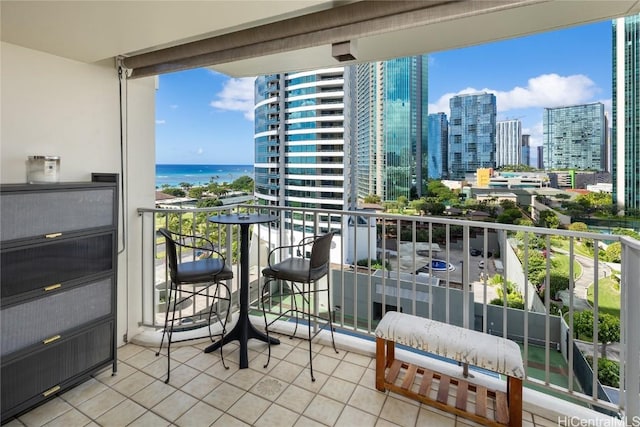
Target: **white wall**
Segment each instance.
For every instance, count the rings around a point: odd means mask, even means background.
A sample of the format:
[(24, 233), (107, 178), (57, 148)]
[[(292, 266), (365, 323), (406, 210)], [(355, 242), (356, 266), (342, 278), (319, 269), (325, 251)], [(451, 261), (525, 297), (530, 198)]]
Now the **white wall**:
[[(60, 181), (88, 181), (92, 172), (121, 173), (120, 110), (118, 75), (112, 61), (99, 64), (86, 64), (1, 42), (0, 49), (1, 66), (0, 105), (0, 183), (26, 183), (26, 160), (28, 155), (56, 155), (61, 157)], [(126, 334), (136, 334), (140, 308), (139, 297), (141, 236), (137, 207), (154, 207), (155, 175), (155, 127), (154, 112), (155, 87), (153, 78), (130, 81), (124, 85), (128, 108), (128, 123), (124, 133), (129, 136), (123, 145), (125, 172), (122, 178), (126, 186), (121, 201), (126, 209), (124, 219), (120, 218), (119, 250), (125, 249), (118, 257), (118, 341)], [(123, 229), (127, 234), (123, 240)]]

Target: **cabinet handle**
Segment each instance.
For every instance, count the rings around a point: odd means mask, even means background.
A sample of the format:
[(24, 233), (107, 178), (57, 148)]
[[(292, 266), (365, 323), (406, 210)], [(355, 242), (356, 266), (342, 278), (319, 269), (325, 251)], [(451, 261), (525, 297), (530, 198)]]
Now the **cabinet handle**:
[(43, 290), (46, 292), (54, 290), (62, 287), (62, 284), (58, 283), (59, 284), (56, 284), (44, 287)]
[(57, 340), (61, 338), (61, 336), (59, 335), (55, 335), (55, 336), (48, 338), (44, 340), (43, 339), (43, 344), (48, 344)]
[(60, 390), (62, 388), (58, 385), (57, 385), (42, 393), (43, 397), (46, 397)]
[(63, 235), (62, 234), (61, 232), (57, 232), (59, 233), (53, 233), (47, 234), (46, 233), (45, 238), (55, 238)]

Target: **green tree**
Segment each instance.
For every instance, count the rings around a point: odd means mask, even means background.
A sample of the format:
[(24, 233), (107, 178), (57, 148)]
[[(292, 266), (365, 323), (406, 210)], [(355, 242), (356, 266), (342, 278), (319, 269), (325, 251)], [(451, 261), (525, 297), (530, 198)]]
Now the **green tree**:
[(553, 229), (557, 229), (560, 223), (560, 222), (555, 212), (551, 210), (547, 210), (540, 212), (538, 224), (539, 226)]
[(223, 206), (223, 202), (219, 199), (215, 198), (205, 198), (207, 199), (202, 199), (197, 202), (197, 207), (200, 208), (216, 207)]
[(183, 190), (188, 191), (193, 185), (191, 183), (187, 182), (182, 182), (180, 183), (179, 184), (179, 188), (180, 186)]
[(602, 344), (601, 351), (601, 357), (606, 359), (606, 352), (608, 344), (620, 341), (620, 319), (606, 313), (598, 313), (598, 323), (599, 327), (598, 334), (599, 339)]
[[(549, 277), (549, 282), (550, 296), (552, 299), (556, 299), (558, 292), (569, 288), (569, 278), (565, 275), (561, 273), (555, 271), (551, 271)], [(546, 279), (546, 271), (542, 271), (538, 273), (538, 283), (543, 283)], [(547, 286), (545, 286), (540, 293), (540, 297), (543, 298), (546, 291)]]
[(374, 204), (378, 204), (382, 201), (381, 200), (380, 196), (374, 194), (370, 194), (366, 196), (365, 196), (363, 201), (365, 202), (363, 203)]
[(204, 192), (204, 188), (202, 187), (193, 187), (188, 190), (188, 193), (189, 197), (198, 199), (202, 198)]
[(604, 252), (604, 257), (605, 261), (616, 263), (620, 263), (621, 261), (622, 247), (620, 242), (615, 242), (608, 245)]
[(186, 195), (185, 191), (179, 188), (166, 188), (162, 190), (163, 193), (175, 196), (176, 197), (182, 197), (186, 196)]
[(581, 336), (589, 338), (592, 338), (593, 334), (593, 312), (590, 310), (584, 310), (574, 314), (573, 323), (574, 338), (578, 338)]
[(396, 203), (399, 210), (401, 213), (405, 209), (408, 204), (408, 198), (405, 196), (399, 196), (397, 199)]
[(585, 223), (581, 222), (572, 222), (568, 227), (569, 230), (579, 232), (586, 232), (588, 231), (588, 227)]
[(249, 176), (245, 176), (240, 177), (235, 180), (230, 184), (230, 188), (236, 191), (244, 191), (249, 193), (253, 193), (255, 184), (253, 179)]

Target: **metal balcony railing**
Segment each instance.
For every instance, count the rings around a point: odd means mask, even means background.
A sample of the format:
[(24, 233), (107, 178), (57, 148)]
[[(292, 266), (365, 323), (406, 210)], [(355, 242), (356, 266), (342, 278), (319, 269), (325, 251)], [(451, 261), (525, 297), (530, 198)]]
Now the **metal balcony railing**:
[[(261, 316), (262, 302), (275, 314), (285, 310), (288, 303), (282, 286), (262, 294), (260, 273), (266, 264), (268, 251), (277, 246), (294, 243), (309, 235), (335, 231), (331, 257), (332, 266), (329, 281), (333, 300), (313, 302), (320, 314), (334, 315), (334, 324), (340, 332), (372, 337), (378, 321), (386, 311), (397, 310), (512, 339), (520, 344), (527, 373), (525, 384), (529, 387), (599, 411), (622, 417), (640, 417), (640, 311), (635, 307), (640, 301), (640, 242), (628, 237), (595, 233), (509, 225), (450, 218), (378, 213), (367, 211), (344, 211), (236, 205), (217, 208), (168, 210), (158, 209), (139, 209), (143, 235), (141, 300), (143, 305), (140, 323), (151, 328), (161, 329), (164, 312), (162, 296), (166, 294), (168, 276), (162, 243), (155, 234), (159, 227), (206, 235), (225, 253), (235, 272), (231, 287), (237, 308), (237, 288), (239, 235), (233, 226), (220, 226), (207, 221), (209, 216), (259, 210), (276, 214), (279, 219), (273, 223), (252, 226), (250, 252), (250, 305)], [(615, 337), (608, 322), (593, 321), (585, 333), (583, 311), (593, 311), (593, 306), (619, 320), (619, 339), (604, 345), (598, 342)], [(603, 386), (598, 379), (599, 370), (611, 369), (597, 362), (605, 350), (607, 358), (619, 362), (619, 387)], [(604, 262), (600, 255), (606, 247), (617, 242), (621, 244), (622, 262), (618, 264)], [(182, 310), (203, 310), (197, 301)], [(182, 253), (183, 258), (196, 257), (197, 253)]]

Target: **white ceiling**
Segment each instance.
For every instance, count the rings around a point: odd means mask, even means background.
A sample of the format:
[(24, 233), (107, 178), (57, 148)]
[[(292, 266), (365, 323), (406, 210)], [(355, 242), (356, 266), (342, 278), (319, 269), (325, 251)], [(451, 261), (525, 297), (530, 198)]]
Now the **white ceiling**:
[[(112, 1), (2, 0), (0, 4), (2, 41), (82, 62), (93, 63), (121, 55), (129, 56), (242, 30), (344, 5), (350, 1), (270, 0), (196, 1), (142, 0)], [(428, 17), (424, 25), (402, 25), (381, 31), (369, 31), (357, 38), (357, 62), (371, 61), (450, 49), (628, 15), (640, 12), (640, 0), (469, 0), (453, 3), (448, 3)], [(317, 40), (307, 48), (279, 52), (215, 64), (211, 67), (231, 76), (253, 76), (273, 72), (321, 68), (339, 64), (331, 55), (331, 43), (317, 46)], [(443, 3), (435, 0), (422, 0), (426, 2)]]

